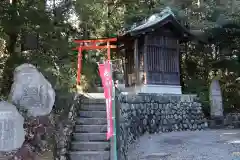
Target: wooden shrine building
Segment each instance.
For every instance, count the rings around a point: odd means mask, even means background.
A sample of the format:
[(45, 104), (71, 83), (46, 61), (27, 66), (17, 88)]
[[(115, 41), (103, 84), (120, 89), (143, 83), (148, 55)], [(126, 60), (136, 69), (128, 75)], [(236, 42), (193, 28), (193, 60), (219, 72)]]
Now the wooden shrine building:
[(148, 93), (157, 93), (178, 94), (182, 93), (180, 82), (180, 43), (186, 41), (190, 40), (195, 39), (195, 36), (183, 25), (179, 22), (169, 7), (166, 7), (161, 13), (155, 14), (151, 16), (143, 23), (137, 26), (133, 27), (128, 31), (119, 37), (118, 40), (121, 50), (120, 52), (124, 54), (125, 60), (124, 75), (125, 83), (125, 87), (130, 87), (137, 86), (139, 92)]

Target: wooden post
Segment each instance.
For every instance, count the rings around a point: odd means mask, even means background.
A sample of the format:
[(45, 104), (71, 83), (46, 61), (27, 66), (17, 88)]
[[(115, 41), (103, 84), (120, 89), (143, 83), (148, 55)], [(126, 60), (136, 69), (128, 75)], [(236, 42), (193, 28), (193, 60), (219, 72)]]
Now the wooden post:
[(129, 85), (128, 80), (128, 76), (129, 71), (128, 67), (129, 69), (128, 62), (129, 60), (127, 52), (128, 51), (126, 47), (124, 51), (125, 63), (124, 75), (125, 77), (125, 87), (128, 87)]
[(178, 85), (179, 85), (183, 84), (181, 82), (181, 56), (182, 56), (180, 52), (180, 44), (178, 39), (177, 41), (177, 57), (178, 55), (177, 60), (179, 61), (175, 62), (179, 65), (177, 65), (178, 69), (177, 67), (178, 77)]
[(139, 60), (138, 45), (138, 39), (139, 38), (135, 39), (134, 44), (134, 64), (135, 66), (134, 65), (136, 80), (136, 85), (139, 85), (140, 84), (139, 75)]
[(107, 41), (107, 55), (109, 63), (111, 59), (110, 50), (110, 43), (111, 42)]
[(78, 65), (77, 78), (77, 85), (80, 85), (81, 75), (81, 71), (82, 63), (81, 65), (82, 61), (82, 49), (80, 46), (78, 49)]
[(144, 54), (143, 52), (144, 56), (143, 54), (144, 58), (143, 61), (144, 59), (144, 73), (145, 79), (144, 84), (147, 84), (147, 78), (148, 72), (148, 68), (147, 64), (148, 66), (147, 61), (147, 51), (148, 37), (149, 36), (145, 35), (144, 40)]

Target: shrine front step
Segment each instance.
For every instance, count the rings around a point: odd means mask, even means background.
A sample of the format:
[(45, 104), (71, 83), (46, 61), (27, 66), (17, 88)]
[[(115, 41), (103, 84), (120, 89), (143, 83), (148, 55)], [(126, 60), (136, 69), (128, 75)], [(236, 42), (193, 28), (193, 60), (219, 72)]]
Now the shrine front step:
[(106, 125), (107, 123), (107, 122), (106, 118), (78, 118), (76, 122), (77, 125)]
[(86, 99), (82, 101), (81, 108), (82, 111), (106, 111), (106, 104), (105, 106), (106, 102), (105, 99)]
[(85, 111), (81, 110), (80, 113), (80, 117), (85, 118), (106, 118), (107, 114), (106, 116), (106, 111)]
[(110, 150), (110, 143), (108, 142), (84, 142), (78, 141), (80, 142), (72, 142), (72, 150), (77, 151), (106, 151)]
[(108, 151), (73, 151), (75, 152), (71, 152), (70, 157), (71, 160), (109, 160), (110, 158), (110, 152)]
[(92, 96), (90, 96), (94, 98), (83, 99), (81, 102), (83, 104), (93, 105), (94, 104), (101, 104), (105, 105), (106, 101), (105, 99), (100, 99), (102, 98), (98, 99), (100, 98), (95, 98), (93, 97), (95, 95)]
[(107, 141), (106, 138), (106, 133), (73, 133), (73, 139), (77, 141), (88, 142), (95, 142), (95, 141), (99, 142), (103, 142)]
[(107, 133), (107, 125), (76, 125), (75, 129), (75, 133)]
[(106, 141), (107, 125), (106, 110), (105, 103), (105, 99), (86, 99), (82, 101), (79, 114), (77, 119), (76, 122), (75, 129), (72, 138), (70, 154), (69, 156), (71, 160), (110, 160), (110, 143), (107, 139)]
[(82, 104), (81, 109), (83, 111), (106, 111), (106, 109), (105, 104), (91, 104), (93, 105), (86, 104)]

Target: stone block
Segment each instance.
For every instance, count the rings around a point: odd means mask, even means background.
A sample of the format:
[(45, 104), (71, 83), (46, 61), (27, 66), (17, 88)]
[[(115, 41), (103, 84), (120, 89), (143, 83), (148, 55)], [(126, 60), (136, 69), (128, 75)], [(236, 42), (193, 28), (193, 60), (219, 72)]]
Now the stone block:
[(74, 151), (109, 151), (110, 149), (110, 143), (108, 142), (72, 142), (71, 145), (71, 150)]
[(110, 153), (107, 151), (76, 151), (74, 152), (70, 152), (70, 156), (71, 160), (97, 160), (95, 159), (100, 160), (109, 160), (110, 158)]
[(73, 139), (77, 141), (89, 142), (96, 141), (103, 141), (101, 142), (107, 141), (106, 138), (106, 133), (73, 133)]
[(99, 103), (101, 104), (97, 103), (99, 104), (83, 104), (85, 103), (81, 104), (81, 105), (80, 109), (84, 111), (106, 111), (106, 107), (105, 103), (103, 104)]
[(106, 133), (107, 131), (107, 125), (76, 125), (75, 130), (76, 132), (89, 133)]
[(106, 125), (107, 123), (107, 119), (105, 118), (77, 118), (76, 123), (76, 124), (89, 125)]
[(83, 117), (88, 118), (106, 118), (107, 116), (106, 111), (85, 111), (81, 110), (79, 114), (80, 114), (80, 117), (82, 117), (85, 118)]

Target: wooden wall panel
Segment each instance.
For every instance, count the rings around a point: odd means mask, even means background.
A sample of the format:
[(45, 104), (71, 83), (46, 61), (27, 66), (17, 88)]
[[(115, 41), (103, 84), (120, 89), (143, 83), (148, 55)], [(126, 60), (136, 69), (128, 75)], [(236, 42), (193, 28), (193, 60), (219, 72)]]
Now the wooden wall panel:
[(180, 85), (179, 74), (179, 61), (178, 44), (178, 40), (172, 36), (170, 37), (158, 35), (150, 35), (148, 39), (146, 46), (147, 46), (146, 52), (147, 56), (146, 63), (147, 61), (147, 83), (150, 84)]

